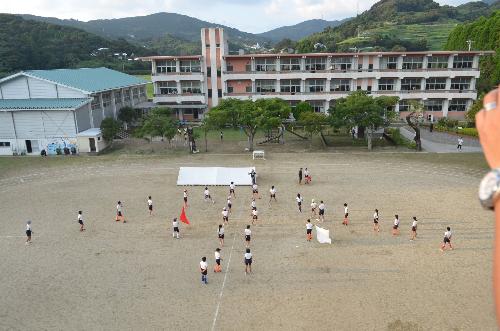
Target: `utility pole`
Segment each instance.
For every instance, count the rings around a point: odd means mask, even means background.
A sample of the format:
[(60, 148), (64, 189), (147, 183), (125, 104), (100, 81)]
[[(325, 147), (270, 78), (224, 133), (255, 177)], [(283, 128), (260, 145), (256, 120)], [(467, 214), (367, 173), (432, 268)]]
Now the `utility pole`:
[(474, 41), (470, 39), (469, 38), (466, 42), (468, 46), (468, 51), (471, 51), (471, 48), (472, 44)]

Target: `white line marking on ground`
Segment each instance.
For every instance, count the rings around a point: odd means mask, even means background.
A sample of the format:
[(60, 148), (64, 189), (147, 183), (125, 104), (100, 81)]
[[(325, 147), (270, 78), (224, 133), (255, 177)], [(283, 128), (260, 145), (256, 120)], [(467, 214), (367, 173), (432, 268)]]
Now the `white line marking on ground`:
[(236, 237), (236, 233), (233, 236), (233, 241), (228, 261), (227, 265), (226, 270), (221, 288), (217, 305), (213, 321), (211, 330), (214, 331), (217, 320), (218, 315), (222, 297), (225, 285), (226, 280), (229, 273), (230, 264), (233, 250)]

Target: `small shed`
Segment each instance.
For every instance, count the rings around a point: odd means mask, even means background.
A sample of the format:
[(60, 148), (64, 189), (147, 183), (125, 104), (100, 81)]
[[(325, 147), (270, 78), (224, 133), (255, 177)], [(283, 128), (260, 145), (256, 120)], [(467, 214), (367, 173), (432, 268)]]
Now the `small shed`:
[(92, 128), (81, 132), (77, 134), (77, 142), (80, 153), (98, 153), (103, 150), (107, 147), (107, 145), (102, 136), (102, 132), (101, 132), (100, 128)]

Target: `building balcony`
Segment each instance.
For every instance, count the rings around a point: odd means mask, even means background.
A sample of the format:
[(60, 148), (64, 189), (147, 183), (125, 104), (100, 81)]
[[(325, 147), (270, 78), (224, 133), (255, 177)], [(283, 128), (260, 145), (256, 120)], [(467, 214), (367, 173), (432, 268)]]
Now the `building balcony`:
[(205, 93), (185, 93), (183, 94), (154, 94), (153, 102), (158, 103), (182, 103), (191, 102), (200, 103), (204, 103), (206, 102), (205, 97)]
[(203, 72), (170, 72), (168, 73), (156, 73), (152, 74), (151, 78), (152, 82), (167, 81), (180, 81), (184, 80), (197, 81), (203, 81), (205, 80), (205, 76)]

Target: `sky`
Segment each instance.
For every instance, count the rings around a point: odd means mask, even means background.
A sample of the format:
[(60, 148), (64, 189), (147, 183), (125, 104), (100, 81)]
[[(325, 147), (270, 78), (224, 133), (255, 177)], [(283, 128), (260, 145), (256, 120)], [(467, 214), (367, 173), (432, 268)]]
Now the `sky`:
[[(355, 1), (341, 0), (83, 0), (22, 0), (18, 1), (0, 0), (0, 13), (29, 14), (67, 19), (71, 18), (86, 21), (94, 19), (107, 19), (146, 15), (159, 12), (172, 12), (191, 16), (202, 20), (233, 27), (246, 32), (257, 33), (264, 32), (274, 28), (286, 25), (292, 25), (310, 19), (321, 18), (327, 20), (335, 20), (355, 16), (359, 9), (360, 13), (370, 8), (377, 0), (359, 0)], [(468, 0), (437, 0), (439, 4), (457, 5), (468, 2)]]

